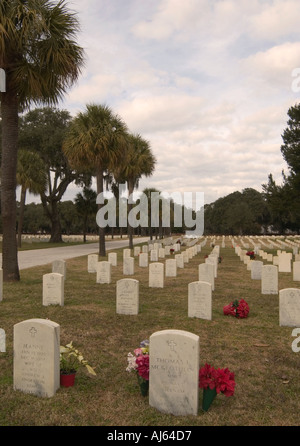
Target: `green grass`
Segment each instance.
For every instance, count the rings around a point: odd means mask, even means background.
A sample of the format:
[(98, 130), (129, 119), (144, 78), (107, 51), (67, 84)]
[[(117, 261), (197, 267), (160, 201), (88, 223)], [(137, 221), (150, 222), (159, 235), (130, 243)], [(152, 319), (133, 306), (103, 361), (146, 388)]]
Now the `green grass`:
[[(139, 268), (136, 258), (134, 278), (140, 280), (140, 310), (137, 316), (116, 315), (116, 281), (122, 278), (122, 250), (118, 250), (118, 266), (112, 268), (112, 284), (96, 285), (96, 275), (87, 272), (87, 257), (81, 257), (67, 261), (67, 274), (64, 306), (42, 306), (42, 275), (51, 271), (51, 264), (21, 271), (21, 281), (16, 283), (4, 283), (4, 299), (0, 304), (0, 327), (6, 329), (7, 353), (0, 353), (0, 425), (5, 426), (220, 426), (282, 426), (299, 425), (299, 405), (300, 381), (299, 377), (300, 355), (292, 351), (292, 327), (279, 327), (279, 314), (278, 295), (261, 295), (259, 280), (251, 280), (250, 272), (236, 254), (227, 238), (226, 247), (221, 249), (223, 260), (219, 266), (213, 294), (213, 315), (210, 321), (187, 317), (188, 284), (198, 279), (197, 274), (198, 266), (212, 250), (208, 243), (178, 274), (176, 278), (165, 278), (164, 289), (148, 288), (148, 269)], [(149, 338), (152, 333), (165, 329), (185, 330), (200, 336), (200, 362), (202, 366), (207, 362), (216, 367), (227, 367), (235, 373), (236, 385), (235, 395), (228, 398), (219, 394), (207, 413), (201, 411), (202, 392), (199, 398), (199, 415), (180, 417), (161, 413), (148, 405), (148, 399), (140, 396), (136, 375), (126, 372), (127, 354), (139, 346), (140, 341)], [(13, 390), (13, 325), (29, 318), (47, 318), (59, 324), (61, 331), (61, 345), (72, 341), (95, 368), (98, 376), (93, 377), (79, 370), (74, 388), (60, 388), (52, 398), (41, 398)], [(238, 298), (244, 298), (251, 307), (248, 319), (239, 320), (223, 314), (223, 306)], [(279, 273), (279, 289), (299, 286), (297, 282), (292, 282), (292, 273)]]

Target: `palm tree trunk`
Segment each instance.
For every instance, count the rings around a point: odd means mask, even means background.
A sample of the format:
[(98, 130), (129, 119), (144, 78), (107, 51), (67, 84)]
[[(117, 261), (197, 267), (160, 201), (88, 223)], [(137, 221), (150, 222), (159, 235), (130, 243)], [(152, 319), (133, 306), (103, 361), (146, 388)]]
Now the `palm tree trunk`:
[[(133, 227), (130, 225), (129, 220), (128, 218), (127, 221), (128, 234), (129, 242), (129, 249), (133, 249)], [(127, 181), (128, 185), (128, 191), (129, 197), (131, 197), (133, 193), (134, 189), (134, 185), (132, 180), (129, 180)], [(133, 205), (132, 203), (128, 203), (128, 213), (129, 215), (133, 207)]]
[(18, 248), (22, 247), (21, 246), (22, 240), (22, 233), (24, 217), (25, 204), (26, 198), (26, 189), (22, 184), (21, 188), (20, 205), (19, 217), (18, 226)]
[(84, 216), (83, 225), (83, 242), (86, 243), (86, 239), (87, 227), (87, 217), (88, 219), (87, 215)]
[(7, 85), (7, 92), (1, 94), (2, 133), (2, 161), (1, 172), (2, 176), (1, 181), (1, 201), (3, 229), (2, 258), (3, 277), (4, 281), (16, 281), (20, 280), (17, 249), (16, 224), (16, 180), (17, 158), (18, 124), (18, 100), (17, 95), (11, 91)]
[[(106, 256), (105, 239), (105, 228), (103, 228), (99, 227), (99, 255), (100, 257), (104, 257)], [(97, 187), (97, 195), (103, 193), (103, 172), (101, 171), (96, 175)], [(98, 204), (98, 209), (101, 209), (102, 205), (103, 204)]]
[(62, 239), (61, 226), (58, 207), (58, 204), (56, 200), (52, 200), (51, 205), (51, 211), (50, 215), (51, 223), (51, 236), (49, 242), (52, 243), (62, 243)]

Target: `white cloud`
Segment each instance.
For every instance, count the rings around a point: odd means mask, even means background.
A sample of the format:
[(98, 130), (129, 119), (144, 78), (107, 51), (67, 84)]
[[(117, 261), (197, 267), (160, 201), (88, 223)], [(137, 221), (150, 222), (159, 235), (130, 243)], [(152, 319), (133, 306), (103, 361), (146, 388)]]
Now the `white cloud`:
[(152, 0), (146, 3), (139, 0), (126, 0), (126, 8), (123, 0), (72, 0), (71, 7), (78, 11), (82, 23), (81, 44), (86, 48), (87, 64), (82, 76), (66, 98), (62, 106), (76, 112), (90, 102), (107, 103), (125, 120), (132, 132), (138, 132), (149, 140), (158, 163), (152, 178), (143, 178), (140, 182), (140, 190), (147, 186), (168, 191), (204, 191), (207, 203), (234, 191), (252, 187), (260, 191), (270, 172), (280, 183), (282, 169), (286, 167), (280, 151), (281, 135), (286, 124), (288, 108), (298, 100), (297, 93), (292, 90), (292, 70), (299, 66), (300, 42), (299, 20), (300, 10), (296, 0), (195, 0)]
[(290, 91), (292, 84), (292, 71), (299, 65), (300, 47), (300, 41), (296, 42), (286, 42), (275, 46), (265, 51), (260, 51), (241, 61), (242, 68), (246, 74), (252, 78), (252, 82), (258, 82), (263, 81), (265, 85), (274, 88), (280, 86)]
[(268, 41), (273, 40), (277, 40), (288, 35), (294, 35), (299, 37), (299, 29), (300, 15), (299, 2), (296, 0), (275, 0), (262, 6), (262, 8), (257, 9), (256, 14), (251, 19), (251, 24), (252, 30), (257, 39), (262, 39)]

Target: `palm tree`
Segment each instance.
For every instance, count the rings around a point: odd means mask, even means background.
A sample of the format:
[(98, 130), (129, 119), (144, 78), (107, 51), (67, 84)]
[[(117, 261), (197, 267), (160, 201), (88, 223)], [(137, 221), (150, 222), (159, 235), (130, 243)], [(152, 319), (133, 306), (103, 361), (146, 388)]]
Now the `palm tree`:
[[(151, 176), (155, 168), (156, 159), (152, 153), (149, 142), (141, 137), (139, 134), (129, 134), (127, 138), (127, 146), (126, 157), (121, 165), (115, 171), (115, 175), (118, 180), (125, 180), (127, 183), (129, 197), (132, 197), (135, 188), (138, 188), (139, 181), (142, 176)], [(128, 226), (129, 248), (133, 249), (133, 228), (128, 221)], [(129, 202), (128, 206), (128, 210), (130, 214), (133, 204)]]
[(75, 202), (76, 209), (78, 214), (82, 220), (83, 230), (83, 238), (84, 244), (86, 241), (86, 236), (88, 219), (91, 215), (95, 214), (96, 217), (97, 208), (96, 201), (97, 195), (95, 191), (87, 187), (83, 187), (83, 192), (76, 195)]
[(16, 180), (18, 141), (18, 114), (21, 109), (33, 103), (57, 104), (67, 89), (78, 79), (83, 62), (83, 49), (75, 43), (74, 38), (79, 28), (79, 24), (75, 15), (66, 8), (64, 0), (60, 0), (55, 4), (49, 0), (0, 0), (0, 66), (6, 73), (6, 91), (1, 93), (2, 139), (2, 164), (1, 195), (3, 230), (3, 276), (5, 281), (20, 280), (17, 255), (16, 224)]
[[(148, 227), (150, 239), (151, 241), (153, 238), (153, 229), (151, 219), (152, 212), (153, 213), (157, 211), (152, 209), (151, 195), (152, 193), (161, 194), (161, 191), (158, 190), (154, 188), (147, 188), (143, 190), (143, 194), (145, 194), (148, 200)], [(161, 201), (159, 201), (159, 205), (158, 214), (159, 212), (158, 218), (159, 222), (159, 226), (154, 226), (154, 231), (156, 239), (158, 238), (161, 233), (162, 225), (162, 208)]]
[(27, 190), (32, 193), (37, 195), (41, 193), (46, 187), (47, 183), (47, 177), (43, 162), (37, 153), (32, 152), (22, 149), (18, 152), (17, 177), (17, 184), (21, 185), (20, 205), (18, 227), (18, 247), (21, 247), (21, 242), (23, 222), (24, 212), (25, 207), (26, 195)]
[[(72, 167), (80, 171), (85, 171), (96, 177), (97, 189), (97, 195), (103, 193), (104, 189), (104, 178), (107, 172), (111, 172), (120, 161), (126, 149), (126, 145), (127, 125), (105, 105), (88, 104), (85, 112), (80, 112), (73, 120), (64, 142), (63, 149)], [(99, 256), (106, 256), (105, 243), (105, 228), (99, 227)], [(99, 209), (104, 205), (98, 204)]]

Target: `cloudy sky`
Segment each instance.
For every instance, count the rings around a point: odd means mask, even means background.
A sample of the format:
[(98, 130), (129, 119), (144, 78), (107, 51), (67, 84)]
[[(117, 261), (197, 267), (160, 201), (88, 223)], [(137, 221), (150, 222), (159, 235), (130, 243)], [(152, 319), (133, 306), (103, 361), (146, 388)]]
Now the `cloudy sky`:
[[(69, 110), (72, 115), (84, 110), (88, 103), (106, 104), (125, 121), (132, 133), (139, 133), (149, 141), (157, 162), (153, 177), (141, 179), (139, 191), (149, 186), (167, 192), (204, 192), (205, 203), (210, 203), (232, 192), (250, 187), (262, 192), (261, 184), (267, 182), (269, 173), (281, 184), (281, 169), (288, 170), (280, 153), (281, 135), (286, 125), (288, 108), (297, 103), (300, 95), (300, 0), (189, 0), (69, 0), (68, 7), (77, 13), (82, 28), (77, 41), (86, 51), (86, 65), (78, 82), (71, 90), (60, 107)], [(73, 198), (78, 189), (70, 188), (63, 200)]]

